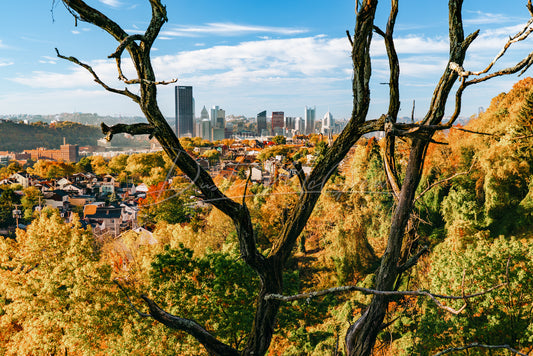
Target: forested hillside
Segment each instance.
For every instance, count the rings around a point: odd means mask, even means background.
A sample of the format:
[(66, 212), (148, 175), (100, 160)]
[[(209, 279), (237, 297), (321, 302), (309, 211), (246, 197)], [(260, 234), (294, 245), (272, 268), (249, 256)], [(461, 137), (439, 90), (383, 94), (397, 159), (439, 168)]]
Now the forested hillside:
[[(76, 144), (80, 146), (96, 146), (97, 140), (104, 137), (99, 127), (85, 125), (73, 122), (63, 121), (50, 124), (39, 122), (27, 124), (6, 120), (0, 122), (0, 151), (20, 152), (26, 150), (42, 147), (49, 149), (59, 149), (64, 137), (67, 144)], [(141, 142), (138, 138), (133, 140), (124, 138), (124, 135), (116, 135), (117, 140), (113, 140), (113, 145), (118, 146), (125, 146), (132, 145), (134, 141), (137, 145)]]
[(71, 122), (58, 122), (53, 124), (39, 123), (26, 124), (9, 121), (2, 121), (0, 124), (0, 150), (15, 152), (42, 147), (50, 149), (58, 149), (63, 143), (63, 137), (68, 144), (89, 145), (96, 145), (96, 140), (103, 137), (103, 135), (97, 126), (88, 126)]
[[(44, 212), (25, 232), (19, 231), (16, 240), (0, 238), (0, 354), (9, 355), (52, 354), (86, 355), (99, 354), (201, 355), (207, 352), (192, 337), (140, 316), (148, 311), (140, 296), (145, 294), (167, 311), (195, 320), (222, 341), (239, 350), (253, 322), (253, 311), (259, 280), (241, 258), (232, 220), (217, 210), (196, 205), (195, 190), (185, 181), (175, 179), (170, 186), (159, 184), (155, 176), (154, 185), (141, 205), (141, 216), (154, 224), (153, 242), (132, 230), (116, 240), (94, 242), (91, 231), (83, 229), (78, 221), (65, 225), (54, 211)], [(504, 346), (528, 354), (533, 345), (533, 79), (526, 78), (492, 100), (490, 107), (464, 127), (456, 127), (435, 137), (439, 143), (429, 147), (413, 215), (407, 230), (403, 248), (406, 252), (428, 247), (415, 267), (407, 271), (399, 290), (425, 290), (438, 294), (462, 297), (498, 287), (487, 293), (467, 299), (441, 299), (442, 305), (460, 312), (455, 316), (424, 296), (394, 296), (375, 348), (375, 355), (432, 355), (449, 348), (475, 343)], [(290, 260), (284, 278), (285, 294), (295, 294), (346, 285), (374, 288), (374, 274), (385, 249), (394, 200), (385, 176), (382, 157), (383, 143), (374, 139), (360, 141), (329, 182), (298, 243), (298, 251)], [(356, 291), (283, 303), (269, 355), (342, 355), (346, 327), (363, 313), (371, 297)], [(266, 256), (282, 222), (295, 203), (300, 189), (297, 178), (268, 187), (236, 179), (217, 182), (228, 196), (241, 200), (247, 190), (246, 205), (251, 213), (260, 252)], [(468, 355), (507, 355), (509, 350), (472, 348)], [(407, 160), (406, 142), (398, 141), (398, 161)], [(298, 153), (287, 153), (287, 159), (299, 160)]]

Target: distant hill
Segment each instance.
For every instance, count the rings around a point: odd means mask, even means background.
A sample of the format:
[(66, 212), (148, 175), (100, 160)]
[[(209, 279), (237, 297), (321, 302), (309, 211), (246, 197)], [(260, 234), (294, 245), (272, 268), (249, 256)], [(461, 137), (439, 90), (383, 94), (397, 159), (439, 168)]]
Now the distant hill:
[(29, 115), (25, 114), (13, 115), (0, 115), (0, 119), (7, 119), (13, 121), (23, 121), (29, 123), (41, 122), (50, 123), (60, 121), (65, 121), (74, 122), (86, 125), (90, 125), (99, 126), (101, 122), (105, 122), (106, 124), (111, 125), (118, 123), (131, 124), (133, 123), (146, 122), (146, 119), (142, 117), (121, 117), (101, 116), (95, 113), (60, 113), (62, 114), (44, 115)]
[[(138, 116), (102, 116), (95, 113), (60, 113), (62, 114), (44, 115), (32, 115), (26, 114), (4, 115), (0, 114), (0, 120), (4, 119), (14, 121), (16, 122), (21, 121), (28, 123), (33, 123), (40, 122), (51, 123), (59, 121), (65, 121), (74, 122), (86, 125), (91, 125), (98, 126), (103, 122), (109, 126), (120, 123), (125, 124), (142, 123), (146, 123), (146, 118)], [(174, 123), (174, 118), (167, 118), (168, 123)]]
[[(48, 149), (59, 149), (63, 142), (63, 137), (70, 144), (76, 144), (82, 146), (97, 146), (97, 140), (104, 137), (98, 126), (86, 125), (74, 122), (62, 121), (49, 124), (44, 122), (35, 122), (26, 124), (9, 120), (0, 120), (0, 151), (21, 152), (24, 150), (34, 149), (40, 147), (44, 147)], [(138, 146), (147, 142), (125, 138), (124, 135), (116, 135), (112, 142), (113, 146)]]
[(0, 124), (0, 150), (5, 151), (20, 152), (27, 149), (34, 149), (40, 147), (44, 147), (50, 149), (58, 149), (63, 143), (63, 138), (65, 138), (67, 143), (76, 144), (83, 146), (88, 145), (96, 145), (98, 139), (103, 137), (103, 135), (98, 127), (82, 125), (78, 123), (68, 122), (60, 122), (50, 125), (42, 122), (27, 124), (10, 121), (2, 121)]

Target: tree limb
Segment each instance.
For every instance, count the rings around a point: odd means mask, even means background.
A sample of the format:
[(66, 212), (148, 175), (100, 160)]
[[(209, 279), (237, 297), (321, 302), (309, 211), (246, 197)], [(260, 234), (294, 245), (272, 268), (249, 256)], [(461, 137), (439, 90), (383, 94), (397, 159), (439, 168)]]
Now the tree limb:
[(425, 253), (429, 251), (429, 247), (428, 246), (424, 246), (419, 252), (407, 260), (404, 264), (399, 267), (399, 271), (404, 272), (411, 268), (411, 267), (415, 266), (421, 256)]
[(137, 40), (142, 41), (144, 41), (144, 36), (140, 34), (133, 34), (135, 35), (130, 35), (123, 39), (120, 43), (115, 52), (108, 56), (108, 58), (119, 58), (121, 57), (123, 52), (126, 48), (126, 47), (132, 43)]
[[(396, 123), (398, 114), (400, 108), (399, 81), (400, 70), (399, 61), (394, 42), (393, 35), (395, 23), (398, 12), (398, 0), (391, 0), (391, 8), (385, 33), (375, 26), (374, 30), (384, 38), (388, 58), (390, 74), (389, 77), (389, 106), (386, 118), (390, 124), (385, 127), (389, 128)], [(384, 163), (387, 180), (394, 194), (395, 201), (398, 201), (399, 196), (401, 189), (401, 183), (397, 168), (395, 156), (395, 151), (396, 141), (395, 136), (386, 130), (385, 146), (384, 151)]]
[(126, 88), (123, 90), (121, 90), (110, 87), (102, 81), (94, 71), (91, 66), (81, 62), (76, 58), (72, 56), (68, 57), (61, 55), (57, 48), (55, 48), (58, 57), (67, 60), (80, 66), (84, 68), (92, 74), (95, 82), (102, 86), (105, 89), (110, 92), (123, 95), (131, 98), (134, 102), (139, 103), (141, 99), (139, 96), (132, 93)]
[(110, 127), (105, 124), (106, 123), (101, 123), (102, 134), (106, 135), (105, 139), (110, 142), (114, 134), (123, 133), (127, 133), (134, 136), (137, 135), (149, 135), (151, 139), (154, 133), (155, 129), (152, 125), (148, 124), (141, 123), (135, 124), (117, 124)]
[(305, 190), (305, 181), (306, 177), (304, 171), (303, 171), (301, 163), (296, 161), (293, 161), (292, 164), (293, 166), (296, 170), (300, 185), (303, 191), (304, 188)]
[(151, 317), (165, 325), (175, 330), (185, 331), (197, 340), (210, 352), (219, 355), (227, 355), (236, 356), (241, 354), (237, 350), (223, 343), (217, 339), (206, 330), (193, 320), (188, 319), (175, 316), (168, 313), (159, 307), (155, 302), (144, 295), (140, 296), (145, 302), (149, 308)]
[(485, 69), (478, 71), (474, 72), (470, 71), (466, 71), (460, 66), (455, 63), (450, 63), (450, 66), (453, 67), (452, 69), (456, 70), (459, 76), (463, 77), (474, 76), (478, 76), (487, 73), (494, 65), (506, 52), (509, 47), (514, 43), (519, 42), (526, 39), (533, 31), (533, 27), (529, 27), (533, 24), (533, 16), (520, 31), (509, 39), (501, 50), (487, 66)]
[(460, 172), (456, 173), (451, 176), (433, 183), (433, 184), (430, 185), (416, 197), (414, 201), (415, 203), (425, 194), (430, 190), (436, 186), (442, 184), (455, 178), (458, 176), (465, 175), (469, 174), (474, 166), (475, 162), (475, 158), (467, 171)]
[(497, 349), (506, 349), (513, 353), (517, 355), (524, 356), (529, 356), (526, 354), (522, 353), (519, 351), (510, 347), (509, 345), (490, 345), (475, 343), (473, 343), (468, 345), (459, 347), (452, 347), (434, 354), (433, 356), (440, 356), (456, 351), (460, 351), (469, 349), (474, 348)]
[(145, 318), (147, 317), (151, 317), (151, 315), (149, 314), (143, 313), (138, 310), (134, 305), (131, 300), (127, 292), (123, 286), (119, 283), (117, 279), (114, 279), (113, 281), (125, 295), (127, 299), (129, 304), (134, 311), (141, 317)]
[(265, 300), (277, 300), (287, 302), (304, 299), (309, 299), (330, 294), (337, 294), (352, 291), (356, 291), (368, 294), (386, 296), (422, 296), (429, 297), (438, 307), (456, 315), (460, 314), (466, 308), (466, 303), (458, 310), (444, 305), (437, 299), (460, 300), (465, 300), (486, 294), (507, 284), (508, 283), (501, 283), (482, 292), (468, 295), (457, 296), (443, 295), (436, 294), (421, 290), (413, 291), (384, 291), (372, 289), (351, 285), (331, 288), (324, 290), (299, 294), (290, 296), (286, 296), (277, 294), (269, 294), (264, 297)]
[[(67, 7), (67, 8), (76, 19), (80, 19), (85, 22), (91, 23), (99, 27), (107, 32), (112, 36), (118, 41), (120, 42), (129, 35), (116, 23), (110, 19), (98, 10), (87, 5), (84, 1), (80, 0), (62, 0)], [(75, 11), (79, 16), (78, 18), (72, 11)]]

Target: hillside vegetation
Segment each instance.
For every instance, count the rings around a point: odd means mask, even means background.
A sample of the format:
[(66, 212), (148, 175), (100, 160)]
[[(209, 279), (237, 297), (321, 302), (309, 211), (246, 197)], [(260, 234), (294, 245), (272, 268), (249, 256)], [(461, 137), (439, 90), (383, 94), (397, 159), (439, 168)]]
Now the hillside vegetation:
[[(253, 305), (259, 282), (241, 259), (232, 221), (216, 209), (196, 207), (189, 184), (176, 179), (171, 186), (153, 185), (141, 207), (141, 215), (155, 224), (155, 243), (149, 245), (145, 237), (132, 231), (117, 240), (103, 241), (95, 245), (90, 232), (83, 229), (78, 221), (65, 225), (54, 211), (43, 213), (25, 232), (19, 231), (16, 240), (0, 239), (0, 298), (0, 353), (8, 355), (55, 354), (89, 355), (100, 354), (201, 355), (207, 352), (189, 336), (169, 329), (135, 313), (114, 279), (131, 295), (133, 306), (144, 307), (139, 295), (145, 294), (166, 310), (196, 320), (219, 339), (238, 349), (253, 321)], [(404, 251), (416, 251), (427, 245), (428, 251), (397, 288), (401, 290), (428, 290), (437, 294), (461, 296), (480, 292), (505, 283), (489, 293), (467, 300), (442, 300), (446, 306), (463, 311), (456, 316), (438, 307), (431, 299), (409, 296), (394, 296), (375, 348), (375, 355), (432, 355), (445, 349), (474, 343), (504, 345), (528, 354), (533, 346), (533, 115), (533, 79), (527, 78), (493, 99), (489, 108), (466, 125), (439, 134), (435, 139), (445, 144), (432, 144), (429, 148), (413, 217), (407, 229)], [(385, 247), (394, 201), (383, 171), (381, 142), (372, 138), (358, 143), (330, 181), (300, 239), (299, 250), (290, 262), (293, 272), (284, 275), (285, 294), (293, 294), (345, 285), (373, 288), (374, 273)], [(342, 354), (346, 327), (363, 313), (371, 297), (355, 292), (285, 303), (280, 311), (270, 355), (323, 355)], [(294, 206), (300, 188), (296, 178), (268, 187), (257, 184), (246, 187), (244, 179), (219, 181), (226, 194), (240, 200), (247, 188), (246, 204), (253, 218), (261, 253), (267, 253), (286, 213)], [(468, 355), (507, 355), (507, 349), (469, 349)], [(405, 143), (399, 141), (397, 160), (405, 161), (408, 156)]]
[[(20, 152), (41, 147), (49, 149), (59, 149), (64, 137), (67, 144), (76, 144), (80, 146), (96, 146), (97, 140), (104, 137), (99, 127), (84, 125), (79, 123), (64, 121), (49, 124), (40, 122), (25, 124), (23, 123), (6, 120), (0, 122), (0, 151)], [(141, 142), (137, 139), (127, 139), (122, 133), (113, 140), (113, 146), (130, 146)]]

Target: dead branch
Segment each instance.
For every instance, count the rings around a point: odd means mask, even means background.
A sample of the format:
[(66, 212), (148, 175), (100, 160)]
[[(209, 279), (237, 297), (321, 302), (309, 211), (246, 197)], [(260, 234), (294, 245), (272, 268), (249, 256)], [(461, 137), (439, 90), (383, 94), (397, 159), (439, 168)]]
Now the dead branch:
[(240, 353), (235, 349), (223, 343), (217, 339), (201, 326), (193, 320), (175, 316), (166, 312), (162, 309), (152, 300), (143, 294), (141, 297), (147, 305), (150, 311), (150, 316), (154, 319), (171, 328), (177, 330), (181, 330), (186, 332), (194, 337), (211, 353), (219, 355), (240, 355)]
[(296, 161), (293, 161), (292, 164), (293, 166), (296, 170), (300, 185), (303, 191), (305, 188), (305, 181), (306, 177), (301, 165), (301, 163)]
[(173, 79), (169, 81), (151, 81), (144, 79), (133, 79), (129, 80), (124, 76), (122, 75), (118, 78), (122, 81), (127, 84), (141, 84), (162, 85), (167, 85), (178, 82), (178, 78)]
[(113, 281), (125, 295), (127, 299), (129, 304), (134, 311), (141, 317), (145, 318), (147, 317), (151, 317), (151, 315), (149, 314), (143, 313), (138, 310), (134, 305), (131, 300), (127, 292), (123, 286), (119, 283), (117, 279), (114, 279)]
[(94, 78), (94, 81), (100, 85), (105, 89), (113, 93), (124, 95), (132, 99), (135, 103), (140, 103), (140, 97), (132, 93), (127, 89), (121, 90), (110, 87), (102, 81), (94, 71), (91, 66), (81, 62), (76, 58), (72, 56), (68, 57), (61, 55), (57, 48), (55, 48), (56, 54), (57, 52), (57, 57), (67, 60), (80, 66), (84, 68), (92, 74)]
[(509, 345), (490, 345), (475, 343), (473, 343), (468, 345), (459, 347), (453, 347), (439, 352), (433, 355), (434, 356), (439, 356), (450, 353), (456, 351), (460, 351), (469, 349), (474, 348), (497, 349), (506, 349), (513, 353), (517, 355), (524, 356), (529, 356), (526, 354), (522, 353), (519, 351), (510, 347)]
[(242, 206), (245, 207), (246, 207), (246, 204), (245, 199), (247, 195), (247, 190), (249, 182), (251, 181), (252, 171), (251, 166), (249, 169), (249, 173), (247, 178), (246, 181), (243, 194), (242, 202)]
[(353, 41), (350, 34), (349, 30), (346, 30), (346, 33), (351, 46), (352, 48), (353, 46)]
[(429, 252), (429, 248), (428, 246), (424, 246), (420, 251), (413, 256), (402, 265), (398, 268), (403, 272), (407, 270), (416, 265), (416, 264), (420, 258), (424, 253)]
[[(421, 290), (413, 291), (383, 291), (351, 285), (331, 288), (324, 290), (299, 294), (290, 296), (285, 296), (277, 294), (268, 294), (263, 298), (266, 300), (277, 300), (285, 302), (289, 302), (297, 300), (306, 299), (310, 300), (311, 298), (318, 297), (330, 294), (337, 294), (352, 291), (357, 291), (366, 294), (385, 296), (422, 296), (429, 297), (438, 307), (456, 315), (460, 314), (466, 307), (466, 300), (486, 294), (507, 284), (508, 283), (501, 283), (482, 292), (468, 295), (456, 296), (436, 294)], [(457, 310), (442, 304), (438, 299), (459, 300), (465, 300), (465, 304), (461, 308)]]
[(134, 136), (137, 135), (149, 135), (151, 140), (154, 133), (155, 129), (152, 125), (148, 124), (141, 123), (135, 124), (117, 124), (110, 127), (105, 124), (106, 123), (101, 123), (102, 133), (107, 136), (105, 137), (107, 141), (111, 141), (113, 135), (121, 133), (127, 133)]
[(527, 23), (518, 33), (511, 37), (509, 39), (504, 45), (504, 46), (491, 62), (490, 62), (486, 68), (480, 71), (474, 72), (470, 71), (466, 71), (460, 66), (455, 63), (450, 63), (450, 68), (456, 71), (460, 77), (477, 76), (487, 73), (494, 65), (506, 52), (509, 47), (514, 43), (519, 42), (526, 39), (533, 31), (533, 27), (529, 27), (533, 24), (533, 17)]
[(108, 56), (108, 58), (119, 58), (123, 55), (122, 54), (126, 47), (132, 43), (137, 40), (142, 41), (144, 41), (144, 36), (140, 34), (135, 34), (127, 37), (123, 40), (120, 43), (115, 52)]
[(433, 184), (430, 185), (416, 197), (414, 201), (415, 203), (425, 194), (430, 190), (436, 186), (440, 185), (449, 181), (459, 176), (466, 175), (470, 173), (474, 166), (476, 162), (474, 158), (471, 165), (467, 171), (460, 172), (456, 173), (451, 176), (433, 183)]
[(495, 136), (494, 134), (483, 132), (475, 131), (462, 128), (452, 126), (452, 127), (449, 128), (452, 129), (465, 132), (481, 135), (494, 136)]

